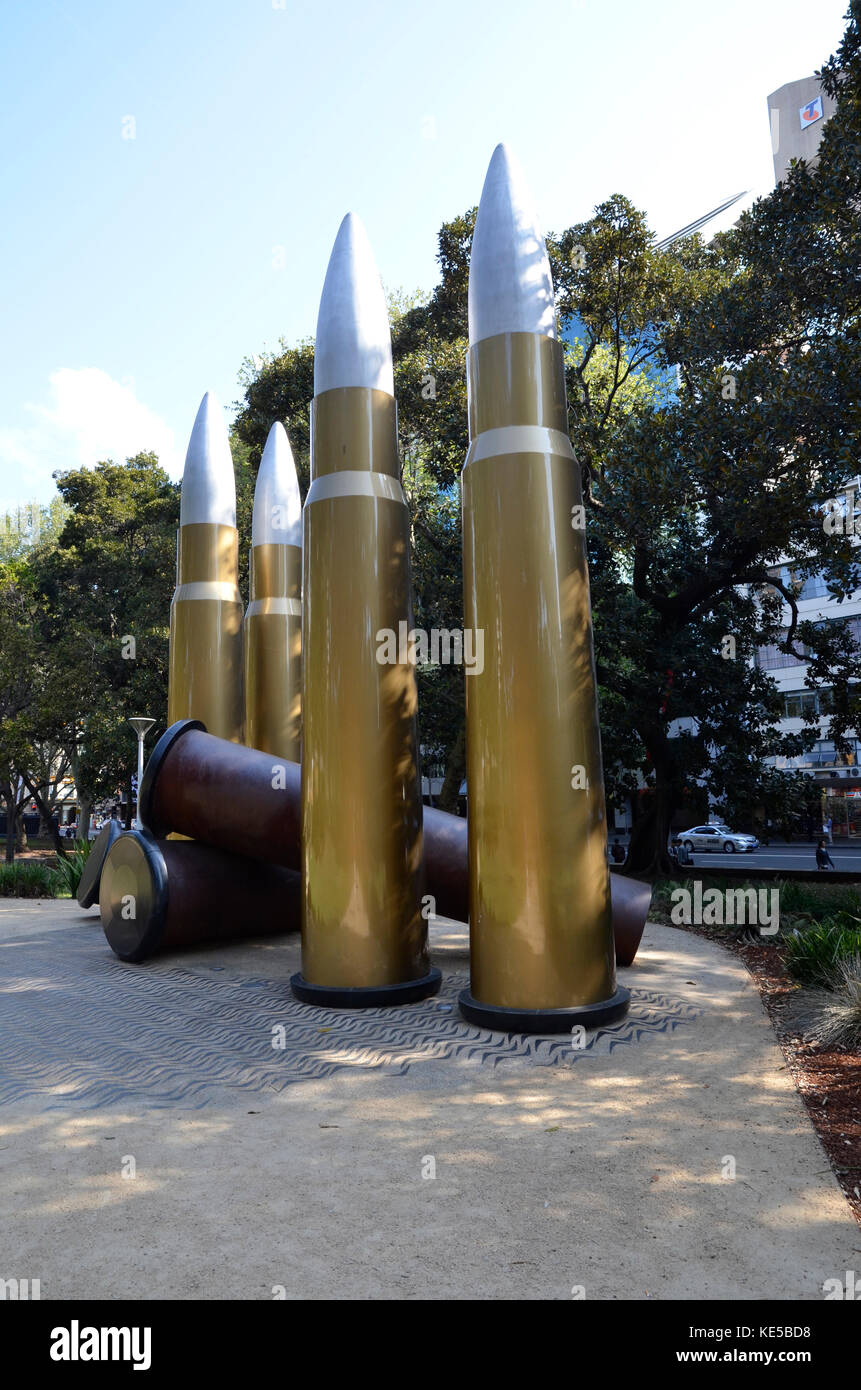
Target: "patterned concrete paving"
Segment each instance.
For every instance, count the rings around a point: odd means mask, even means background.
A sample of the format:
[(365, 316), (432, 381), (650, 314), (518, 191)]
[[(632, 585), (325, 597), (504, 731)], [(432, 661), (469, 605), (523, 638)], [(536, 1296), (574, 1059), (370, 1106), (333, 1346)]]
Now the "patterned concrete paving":
[(582, 1285), (588, 1298), (698, 1297), (819, 1298), (824, 1280), (859, 1266), (861, 1238), (782, 1063), (758, 998), (740, 964), (719, 948), (668, 928), (650, 927), (637, 964), (621, 976), (634, 995), (628, 1019), (587, 1036), (582, 1048), (565, 1038), (513, 1039), (465, 1024), (455, 1005), (468, 973), (466, 929), (444, 921), (432, 929), (433, 951), (445, 977), (440, 995), (419, 1004), (357, 1013), (319, 1010), (293, 1001), (286, 982), (298, 964), (298, 941), (288, 938), (187, 953), (136, 966), (122, 964), (108, 952), (95, 913), (83, 914), (75, 904), (0, 902), (0, 1221), (5, 1232), (0, 1278), (41, 1278), (43, 1297), (272, 1298), (274, 1290), (289, 1297), (569, 1297)]
[(683, 1000), (636, 987), (628, 1018), (580, 1038), (576, 1050), (570, 1037), (512, 1037), (471, 1026), (460, 1017), (456, 999), (464, 981), (460, 973), (447, 973), (437, 997), (404, 1007), (351, 1012), (319, 1009), (296, 1002), (281, 980), (232, 976), (223, 966), (204, 959), (189, 967), (175, 957), (134, 968), (121, 963), (95, 940), (92, 920), (69, 925), (58, 954), (56, 934), (35, 935), (5, 943), (3, 962), (4, 1030), (7, 1034), (0, 1074), (0, 1108), (34, 1100), (47, 1109), (87, 1109), (126, 1103), (148, 1108), (200, 1108), (226, 1100), (232, 1091), (277, 1093), (295, 1082), (332, 1076), (338, 1069), (373, 1069), (400, 1076), (420, 1062), (454, 1060), (494, 1067), (503, 1059), (533, 1066), (570, 1066), (694, 1021), (700, 1010)]

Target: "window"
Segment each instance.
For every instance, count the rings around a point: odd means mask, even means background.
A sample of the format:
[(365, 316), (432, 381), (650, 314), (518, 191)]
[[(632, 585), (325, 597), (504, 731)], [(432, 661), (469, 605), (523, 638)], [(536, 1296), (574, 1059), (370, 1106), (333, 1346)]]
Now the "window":
[(798, 600), (805, 600), (829, 596), (824, 574), (819, 573), (805, 578), (798, 593)]
[[(780, 651), (776, 644), (758, 647), (756, 661), (758, 667), (765, 670), (785, 668), (805, 664), (806, 656), (798, 656)], [(844, 624), (848, 633), (861, 645), (861, 615), (848, 618), (831, 618), (815, 624), (818, 630), (832, 624)], [(802, 652), (809, 654), (809, 648), (796, 638), (794, 645)], [(782, 634), (785, 639), (786, 630)]]
[(779, 769), (791, 771), (797, 769), (808, 771), (841, 767), (858, 767), (861, 754), (861, 741), (853, 737), (849, 742), (849, 752), (836, 754), (833, 741), (819, 740), (809, 752), (793, 757), (778, 756), (767, 761)]
[(786, 668), (804, 664), (805, 658), (780, 651), (777, 646), (772, 644), (757, 649), (757, 664), (759, 668), (765, 670)]
[(787, 590), (794, 591), (796, 599), (802, 601), (817, 598), (827, 597), (828, 593), (824, 573), (820, 572), (815, 574), (802, 577), (797, 570), (785, 565), (770, 571), (772, 576), (779, 579)]
[(830, 709), (830, 690), (824, 689), (815, 691), (805, 690), (787, 692), (784, 699), (784, 710), (786, 718), (802, 718), (812, 715), (826, 715)]

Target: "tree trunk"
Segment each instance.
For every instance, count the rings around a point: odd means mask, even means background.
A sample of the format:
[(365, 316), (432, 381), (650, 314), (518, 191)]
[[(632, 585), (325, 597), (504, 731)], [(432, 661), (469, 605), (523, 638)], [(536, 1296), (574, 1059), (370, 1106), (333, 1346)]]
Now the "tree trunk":
[(10, 863), (14, 862), (16, 830), (15, 800), (10, 780), (0, 783), (0, 799), (5, 807), (6, 815), (5, 862)]
[(444, 780), (437, 802), (438, 808), (447, 812), (456, 813), (458, 806), (459, 789), (465, 773), (466, 763), (466, 745), (465, 722), (461, 722), (457, 736), (448, 754)]
[(25, 776), (24, 780), (35, 801), (40, 817), (39, 834), (42, 835), (44, 829), (46, 838), (51, 838), (56, 853), (61, 857), (65, 857), (65, 850), (60, 839), (58, 825), (54, 823), (53, 815), (50, 805), (45, 801), (41, 793), (32, 783), (29, 778)]
[(133, 808), (132, 802), (133, 796), (133, 790), (130, 778), (126, 785), (127, 800), (125, 822), (125, 830), (130, 831), (132, 826), (133, 814), (132, 816)]
[(17, 820), (17, 830), (16, 841), (18, 853), (24, 853), (28, 848), (28, 840), (27, 833), (22, 814)]
[(84, 841), (88, 840), (89, 834), (91, 815), (91, 799), (88, 797), (83, 797), (79, 795), (78, 810), (78, 825), (77, 838)]
[(52, 842), (54, 849), (58, 856), (64, 857), (66, 852), (59, 834), (59, 827), (52, 817), (49, 817), (47, 822), (48, 836)]
[(623, 871), (627, 875), (650, 879), (674, 872), (667, 848), (673, 813), (675, 809), (669, 786), (661, 779), (656, 769), (658, 779), (648, 808), (633, 825), (628, 853)]

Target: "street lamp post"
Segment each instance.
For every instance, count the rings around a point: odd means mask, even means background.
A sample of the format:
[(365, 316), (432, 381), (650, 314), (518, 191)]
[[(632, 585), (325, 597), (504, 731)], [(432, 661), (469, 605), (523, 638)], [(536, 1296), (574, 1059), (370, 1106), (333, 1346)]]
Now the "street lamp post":
[(144, 767), (144, 741), (146, 734), (156, 721), (152, 718), (142, 717), (134, 717), (128, 721), (135, 730), (138, 742), (137, 783), (136, 812), (134, 820), (134, 827), (139, 830), (142, 828), (139, 812), (140, 806), (140, 791)]

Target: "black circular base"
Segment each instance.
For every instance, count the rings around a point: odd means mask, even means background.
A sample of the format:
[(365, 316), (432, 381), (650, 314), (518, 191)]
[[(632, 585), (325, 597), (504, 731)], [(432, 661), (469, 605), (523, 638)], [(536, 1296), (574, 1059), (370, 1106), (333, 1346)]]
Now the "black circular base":
[(620, 986), (611, 998), (597, 1003), (567, 1008), (538, 1009), (534, 1010), (503, 1007), (484, 1003), (475, 999), (469, 990), (462, 991), (458, 1000), (460, 1010), (466, 1021), (491, 1030), (515, 1033), (544, 1034), (569, 1032), (575, 1026), (580, 1025), (587, 1029), (593, 1029), (622, 1017), (627, 1013), (630, 1000), (630, 990)]
[(376, 987), (330, 987), (308, 983), (299, 972), (291, 977), (290, 984), (294, 996), (301, 1002), (329, 1008), (343, 1008), (348, 1009), (386, 1006), (416, 1002), (437, 993), (441, 983), (441, 972), (434, 967), (426, 976), (412, 981)]

